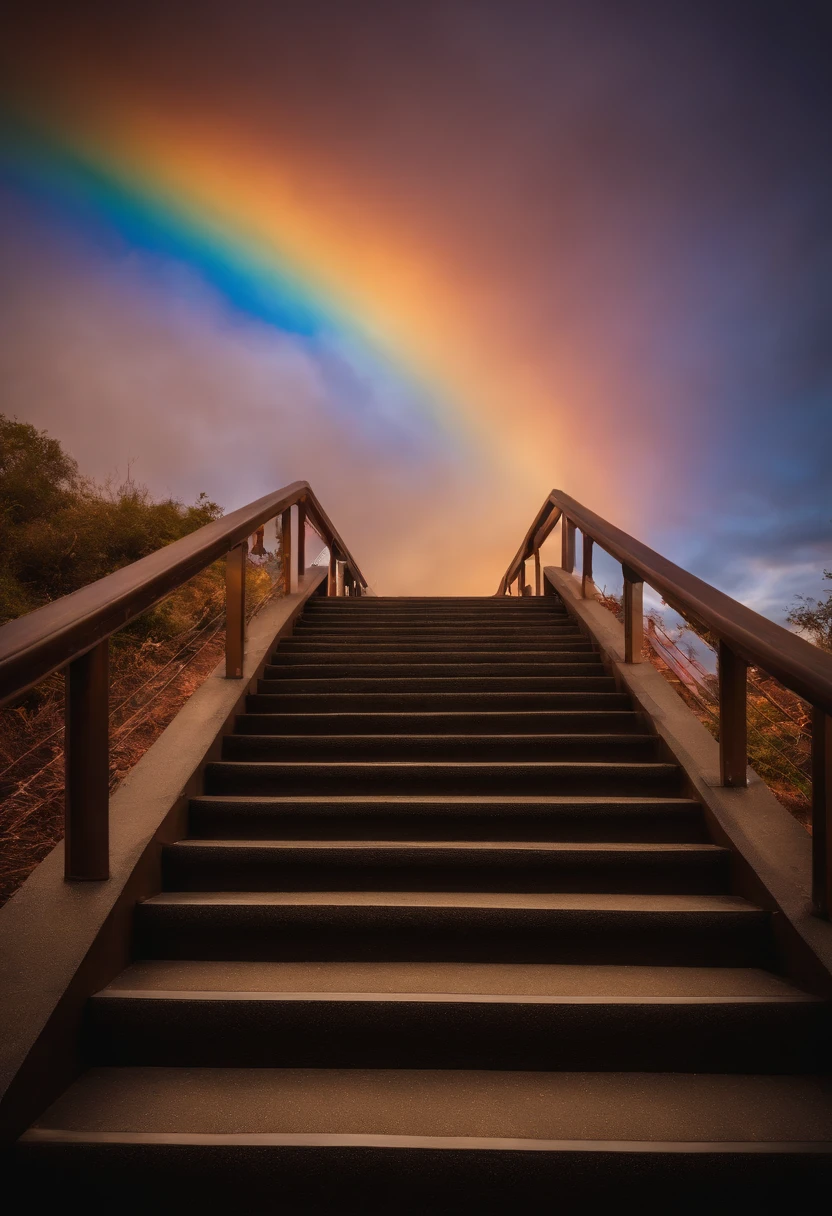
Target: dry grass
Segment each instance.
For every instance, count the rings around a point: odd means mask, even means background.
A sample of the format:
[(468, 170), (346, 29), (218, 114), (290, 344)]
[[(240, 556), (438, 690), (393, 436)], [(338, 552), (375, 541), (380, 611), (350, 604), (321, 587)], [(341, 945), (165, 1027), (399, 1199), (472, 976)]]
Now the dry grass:
[[(111, 644), (110, 751), (110, 786), (113, 791), (181, 709), (185, 702), (221, 661), (224, 649), (224, 618), (214, 585), (194, 580), (184, 589), (176, 610), (198, 623), (161, 642), (118, 634)], [(57, 673), (0, 713), (0, 905), (8, 899), (63, 836), (64, 790), (64, 675)], [(249, 618), (282, 590), (278, 566), (269, 571), (252, 568), (247, 572)]]
[[(809, 705), (762, 670), (751, 667), (748, 674), (748, 762), (769, 787), (778, 799), (803, 826), (810, 830), (811, 808), (811, 749)], [(660, 613), (648, 614), (643, 655), (670, 683), (697, 717), (715, 738), (719, 737), (718, 681), (703, 668), (677, 631), (667, 630)], [(599, 602), (622, 621), (623, 614), (620, 597), (604, 592), (598, 595)]]

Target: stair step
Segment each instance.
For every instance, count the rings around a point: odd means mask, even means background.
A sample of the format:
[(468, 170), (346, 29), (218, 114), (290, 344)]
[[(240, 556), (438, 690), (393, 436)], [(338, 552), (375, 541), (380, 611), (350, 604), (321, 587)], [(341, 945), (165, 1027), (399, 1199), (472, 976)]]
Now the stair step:
[(373, 627), (379, 624), (393, 623), (420, 624), (441, 624), (447, 622), (496, 622), (508, 624), (521, 624), (533, 627), (545, 626), (546, 622), (562, 620), (575, 620), (566, 610), (562, 609), (547, 609), (532, 613), (513, 614), (489, 609), (447, 609), (432, 611), (404, 610), (393, 609), (370, 611), (356, 611), (336, 613), (312, 609), (305, 610), (302, 619), (308, 622), (345, 622), (365, 624)]
[(542, 597), (524, 597), (520, 598), (499, 596), (461, 597), (317, 597), (309, 601), (308, 607), (317, 611), (366, 611), (379, 612), (398, 608), (409, 611), (444, 609), (488, 609), (506, 611), (518, 610), (525, 611), (563, 609), (563, 599), (557, 595)]
[(546, 966), (501, 964), (265, 963), (172, 962), (165, 960), (133, 965), (90, 1001), (86, 1021), (87, 1057), (95, 1064), (234, 1067), (413, 1068), (682, 1071), (799, 1073), (814, 1070), (829, 1057), (830, 1005), (764, 972), (752, 969)]
[(248, 713), (238, 715), (234, 723), (237, 735), (318, 735), (425, 734), (437, 736), (456, 735), (522, 734), (526, 735), (619, 733), (636, 734), (645, 730), (644, 717), (632, 711), (532, 711), (501, 712), (483, 711), (392, 712)]
[(540, 1210), (556, 1195), (558, 1206), (577, 1211), (621, 1195), (646, 1211), (666, 1211), (669, 1195), (675, 1214), (759, 1203), (761, 1210), (814, 1211), (832, 1176), (832, 1084), (806, 1077), (638, 1072), (561, 1072), (433, 1069), (95, 1068), (83, 1074), (18, 1143), (15, 1155), (28, 1203), (36, 1208), (74, 1193), (101, 1204), (126, 1191), (138, 1210), (181, 1211), (182, 1197), (215, 1210), (227, 1204), (250, 1211), (273, 1211), (276, 1194), (287, 1211), (401, 1213)]
[(449, 611), (538, 612), (565, 611), (564, 605), (559, 596), (546, 597), (526, 597), (520, 601), (505, 597), (459, 598), (405, 598), (399, 599), (333, 598), (323, 597), (310, 601), (305, 610), (309, 612), (381, 614), (388, 611), (421, 612)]
[(272, 656), (269, 665), (272, 669), (290, 665), (327, 665), (336, 668), (342, 664), (420, 667), (433, 664), (443, 670), (457, 666), (519, 665), (539, 667), (554, 664), (601, 664), (601, 655), (588, 644), (582, 648), (536, 649), (502, 651), (496, 647), (489, 651), (483, 651), (472, 647), (447, 651), (390, 648), (372, 649), (324, 649), (280, 650)]
[(588, 794), (592, 793), (631, 794), (635, 793), (678, 794), (682, 778), (677, 765), (657, 762), (634, 763), (603, 761), (522, 762), (400, 761), (378, 760), (370, 762), (217, 761), (205, 765), (205, 793), (271, 793), (318, 794), (335, 791), (341, 793), (433, 793), (456, 794), (529, 793)]
[(303, 692), (350, 693), (375, 692), (465, 692), (472, 693), (495, 692), (548, 692), (613, 693), (617, 691), (614, 678), (605, 674), (599, 666), (597, 675), (539, 675), (449, 676), (369, 677), (353, 675), (337, 677), (321, 675), (314, 678), (294, 674), (290, 680), (284, 673), (279, 680), (260, 679), (257, 686), (259, 693)]
[(426, 890), (677, 893), (718, 893), (728, 890), (730, 851), (711, 844), (599, 843), (416, 841), (362, 840), (325, 841), (185, 840), (163, 848), (162, 885), (168, 891)]
[(387, 624), (369, 625), (346, 623), (314, 623), (301, 620), (295, 626), (294, 635), (299, 641), (331, 638), (345, 640), (355, 639), (380, 640), (400, 638), (404, 640), (454, 640), (463, 645), (472, 640), (490, 640), (527, 641), (534, 645), (551, 638), (576, 636), (576, 626), (570, 621), (557, 621), (536, 627), (521, 622), (516, 625), (473, 622), (467, 625), (462, 623), (418, 624)]
[(815, 1004), (820, 999), (796, 987), (786, 978), (759, 968), (706, 967), (488, 963), (332, 962), (209, 961), (152, 959), (132, 963), (102, 990), (111, 996), (123, 991), (147, 992), (152, 996), (164, 990), (173, 992), (352, 993), (422, 994), (549, 998), (586, 1003), (592, 1001), (629, 1003), (650, 1000), (740, 1000), (791, 999)]
[(496, 839), (565, 841), (695, 843), (705, 839), (701, 807), (694, 799), (660, 798), (456, 797), (290, 797), (205, 795), (189, 800), (189, 836), (200, 839), (358, 839), (491, 840)]
[(393, 612), (337, 613), (308, 610), (298, 618), (296, 625), (338, 628), (365, 628), (371, 630), (390, 626), (399, 627), (433, 628), (466, 626), (472, 623), (483, 623), (495, 628), (537, 630), (546, 630), (554, 625), (565, 623), (577, 628), (577, 618), (562, 608), (534, 613), (518, 613), (471, 611), (439, 612)]
[(632, 703), (628, 695), (612, 691), (493, 691), (462, 692), (380, 691), (344, 693), (327, 690), (299, 693), (294, 686), (278, 685), (275, 693), (249, 694), (246, 699), (246, 710), (255, 713), (290, 712), (301, 713), (354, 712), (426, 712), (469, 711), (474, 714), (480, 711), (533, 711), (597, 710), (632, 711)]
[(355, 604), (340, 604), (335, 608), (327, 607), (325, 603), (308, 605), (303, 614), (305, 620), (313, 619), (388, 620), (393, 617), (405, 620), (443, 620), (453, 617), (475, 618), (479, 620), (541, 620), (553, 617), (567, 617), (567, 610), (563, 605), (549, 602), (531, 611), (522, 608), (513, 612), (500, 605), (495, 607), (491, 604), (479, 604), (474, 607), (459, 603), (449, 607), (417, 608), (413, 606), (368, 608)]
[(267, 665), (264, 672), (264, 680), (297, 680), (351, 678), (377, 678), (384, 673), (386, 679), (421, 679), (434, 677), (451, 678), (455, 676), (476, 679), (486, 677), (585, 677), (592, 678), (606, 675), (606, 669), (599, 655), (591, 653), (586, 655), (568, 654), (559, 659), (518, 662), (511, 656), (492, 661), (465, 660), (460, 662), (440, 661), (418, 661), (394, 662), (386, 656), (378, 656), (374, 662), (361, 662), (350, 660), (310, 662), (310, 656), (304, 656), (295, 664)]
[(359, 638), (291, 638), (281, 641), (275, 655), (328, 653), (337, 657), (359, 653), (375, 654), (440, 655), (444, 658), (456, 654), (468, 655), (472, 646), (477, 653), (486, 655), (516, 653), (522, 658), (524, 654), (537, 655), (558, 654), (567, 651), (596, 654), (598, 648), (581, 634), (569, 635), (564, 634), (528, 642), (524, 639), (491, 641), (478, 638), (470, 640), (462, 650), (454, 639), (437, 640), (425, 638), (417, 640), (375, 638), (363, 636)]
[(436, 595), (414, 596), (399, 596), (389, 595), (348, 598), (339, 598), (321, 596), (309, 602), (315, 605), (337, 608), (348, 607), (379, 607), (405, 605), (421, 606), (467, 604), (476, 605), (480, 604), (511, 608), (527, 609), (562, 603), (561, 597), (556, 594), (544, 597), (526, 597), (498, 596), (489, 594), (480, 596), (440, 596)]
[(219, 959), (540, 962), (560, 962), (749, 967), (765, 966), (769, 957), (768, 914), (739, 897), (722, 895), (422, 892), (170, 892), (154, 896), (137, 906), (135, 916), (137, 957)]
[(386, 629), (414, 629), (422, 631), (434, 629), (475, 630), (482, 626), (489, 629), (521, 630), (530, 634), (547, 634), (552, 627), (567, 625), (578, 631), (578, 621), (565, 612), (552, 612), (509, 616), (504, 613), (445, 613), (441, 615), (424, 613), (377, 613), (361, 615), (353, 613), (337, 615), (330, 613), (307, 613), (296, 622), (306, 629), (359, 629), (371, 633)]
[(584, 760), (640, 762), (658, 759), (659, 739), (646, 733), (618, 733), (604, 734), (544, 734), (442, 735), (405, 733), (397, 734), (296, 735), (246, 734), (225, 736), (222, 757), (228, 760), (329, 762), (339, 760), (350, 762), (382, 760), (421, 761), (487, 761), (517, 764), (525, 761)]
[(292, 635), (302, 639), (322, 635), (361, 636), (383, 638), (390, 633), (407, 633), (416, 640), (437, 635), (445, 635), (475, 638), (480, 631), (510, 636), (518, 640), (528, 638), (532, 643), (561, 635), (586, 637), (573, 618), (564, 615), (539, 617), (534, 620), (510, 621), (504, 619), (467, 617), (447, 617), (432, 621), (427, 618), (409, 619), (397, 616), (369, 621), (338, 618), (300, 618)]

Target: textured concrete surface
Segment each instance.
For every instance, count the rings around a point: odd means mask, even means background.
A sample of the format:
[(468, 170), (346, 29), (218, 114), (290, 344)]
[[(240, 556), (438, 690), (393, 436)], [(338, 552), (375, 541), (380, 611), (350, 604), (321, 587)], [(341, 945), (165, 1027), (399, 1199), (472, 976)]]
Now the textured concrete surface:
[(619, 1000), (686, 997), (710, 999), (723, 997), (796, 996), (799, 992), (783, 978), (761, 969), (726, 968), (553, 965), (350, 962), (315, 962), (287, 963), (263, 962), (150, 960), (134, 963), (113, 980), (107, 991), (214, 992), (468, 993), (518, 995), (549, 995), (580, 1000)]
[(434, 908), (508, 910), (516, 909), (587, 913), (604, 912), (650, 914), (693, 914), (700, 915), (735, 913), (759, 916), (759, 909), (741, 897), (732, 895), (620, 894), (541, 893), (489, 892), (370, 892), (358, 890), (327, 892), (165, 892), (146, 900), (142, 907), (254, 906), (273, 907), (288, 906), (402, 908)]
[(461, 1072), (452, 1070), (196, 1069), (91, 1069), (36, 1122), (37, 1128), (213, 1133), (299, 1132), (556, 1139), (710, 1141), (832, 1141), (832, 1079), (788, 1077), (618, 1073)]

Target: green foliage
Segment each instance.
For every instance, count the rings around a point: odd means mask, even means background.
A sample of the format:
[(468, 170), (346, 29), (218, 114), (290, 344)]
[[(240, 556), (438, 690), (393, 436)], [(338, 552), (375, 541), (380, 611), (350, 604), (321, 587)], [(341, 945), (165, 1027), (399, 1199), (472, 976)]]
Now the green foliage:
[(46, 518), (67, 505), (78, 490), (80, 480), (76, 462), (63, 451), (59, 442), (30, 425), (0, 414), (0, 528), (4, 534), (24, 523)]
[[(83, 477), (59, 443), (34, 427), (0, 416), (0, 624), (95, 581), (175, 541), (221, 516), (221, 509), (203, 494), (189, 507), (170, 497), (156, 502), (146, 489), (133, 483), (98, 485)], [(220, 662), (224, 644), (225, 564), (221, 559), (189, 580), (174, 593), (115, 633), (110, 640), (110, 782), (113, 789), (166, 727), (190, 695)], [(0, 790), (2, 850), (0, 861), (0, 901), (10, 896), (63, 832), (63, 782), (61, 765), (64, 710), (64, 679), (57, 672), (0, 710)], [(246, 601), (250, 613), (281, 588), (282, 563), (278, 555), (270, 554), (246, 565)]]
[[(0, 623), (80, 588), (171, 543), (222, 515), (221, 508), (203, 494), (189, 507), (172, 498), (156, 501), (145, 488), (132, 483), (99, 485), (80, 476), (76, 465), (56, 440), (28, 425), (0, 415), (0, 515), (4, 538), (0, 554)], [(213, 566), (132, 624), (125, 634), (160, 640), (200, 624), (221, 609), (222, 569)]]
[[(832, 651), (832, 593), (824, 600), (817, 601), (811, 597), (797, 596), (787, 618), (788, 622), (793, 625), (814, 644), (828, 651)], [(825, 570), (824, 575), (825, 580), (832, 580), (832, 570)]]

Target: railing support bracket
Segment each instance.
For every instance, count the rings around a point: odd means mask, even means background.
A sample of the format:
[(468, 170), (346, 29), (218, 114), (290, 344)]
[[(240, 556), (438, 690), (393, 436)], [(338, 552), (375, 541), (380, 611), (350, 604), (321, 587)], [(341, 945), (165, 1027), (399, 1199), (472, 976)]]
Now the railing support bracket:
[(302, 500), (297, 503), (297, 573), (299, 581), (305, 575), (305, 555), (306, 503)]
[(244, 542), (229, 551), (226, 560), (226, 679), (241, 679), (243, 675), (245, 638), (245, 572), (248, 544)]
[(69, 880), (103, 880), (109, 877), (109, 640), (103, 638), (91, 650), (69, 663), (66, 676), (65, 777), (65, 878)]
[(623, 567), (624, 578), (623, 591), (624, 624), (625, 636), (625, 663), (632, 664), (641, 662), (644, 638), (643, 589), (643, 582), (637, 574), (626, 567)]
[(572, 573), (574, 570), (575, 558), (575, 538), (576, 526), (574, 522), (563, 515), (562, 520), (562, 568), (567, 573)]
[(812, 870), (813, 886), (812, 895), (815, 912), (828, 919), (832, 913), (832, 717), (819, 707), (814, 707), (812, 717), (812, 845), (813, 861)]
[(586, 533), (583, 533), (582, 560), (581, 595), (585, 598), (592, 594), (594, 588), (593, 575), (593, 547), (594, 543), (592, 537)]
[(718, 646), (719, 709), (719, 745), (721, 781), (725, 787), (747, 787), (747, 664), (721, 639)]

